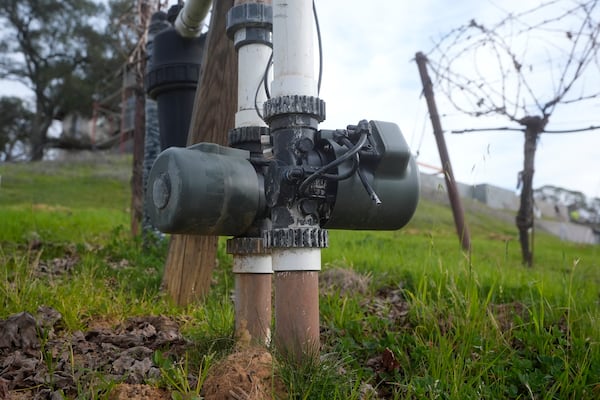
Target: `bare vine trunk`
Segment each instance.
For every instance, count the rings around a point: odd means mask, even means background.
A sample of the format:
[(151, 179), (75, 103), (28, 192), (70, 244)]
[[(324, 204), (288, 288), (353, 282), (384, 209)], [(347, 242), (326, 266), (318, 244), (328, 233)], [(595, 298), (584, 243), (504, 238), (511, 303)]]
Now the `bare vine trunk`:
[(534, 205), (533, 196), (533, 183), (535, 155), (538, 137), (543, 131), (547, 122), (547, 118), (533, 117), (526, 117), (519, 122), (526, 127), (525, 132), (524, 155), (524, 167), (520, 174), (521, 191), (520, 202), (520, 206), (516, 218), (516, 222), (519, 232), (519, 239), (521, 247), (523, 264), (530, 267), (533, 266), (533, 243), (529, 239), (529, 231), (534, 227), (534, 218), (533, 209)]

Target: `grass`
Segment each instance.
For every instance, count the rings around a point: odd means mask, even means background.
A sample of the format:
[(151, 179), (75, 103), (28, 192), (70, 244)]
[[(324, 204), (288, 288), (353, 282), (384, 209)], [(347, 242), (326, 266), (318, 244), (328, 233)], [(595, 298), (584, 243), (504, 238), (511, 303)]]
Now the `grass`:
[(112, 156), (86, 163), (49, 162), (26, 164), (5, 164), (0, 167), (0, 219), (2, 223), (0, 231), (0, 242), (20, 243), (33, 239), (54, 243), (85, 242), (108, 237), (116, 226), (128, 224), (130, 198), (129, 193), (129, 175), (127, 171), (131, 162), (129, 158)]
[[(408, 227), (396, 232), (330, 232), (330, 247), (322, 252), (323, 270), (343, 267), (371, 277), (367, 292), (344, 294), (335, 289), (321, 291), (322, 352), (320, 362), (298, 366), (281, 363), (278, 368), (293, 399), (355, 399), (383, 397), (393, 399), (488, 399), (509, 398), (532, 399), (594, 399), (600, 397), (600, 247), (570, 244), (543, 234), (536, 234), (534, 269), (522, 267), (515, 227), (495, 213), (475, 204), (465, 204), (474, 247), (470, 258), (461, 253), (448, 207), (423, 200)], [(83, 329), (94, 319), (122, 320), (133, 315), (164, 314), (177, 319), (194, 348), (183, 360), (159, 360), (163, 379), (153, 383), (180, 394), (187, 391), (190, 399), (198, 396), (198, 388), (184, 381), (189, 374), (201, 381), (210, 365), (232, 350), (233, 307), (229, 297), (232, 286), (231, 261), (221, 241), (212, 291), (205, 303), (176, 308), (159, 290), (167, 244), (147, 248), (127, 234), (129, 222), (129, 157), (112, 157), (86, 163), (49, 163), (2, 165), (0, 169), (0, 319), (21, 311), (34, 312), (40, 304), (53, 307), (62, 313), (67, 331)], [(53, 268), (63, 266), (56, 260), (73, 260), (65, 274), (39, 275), (40, 267)], [(101, 398), (106, 391), (82, 388), (83, 398)]]

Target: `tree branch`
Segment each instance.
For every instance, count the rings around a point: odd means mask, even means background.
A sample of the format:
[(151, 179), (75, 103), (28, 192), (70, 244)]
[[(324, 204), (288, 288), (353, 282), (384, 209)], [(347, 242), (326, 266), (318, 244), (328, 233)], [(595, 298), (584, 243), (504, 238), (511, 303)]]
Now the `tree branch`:
[[(454, 134), (458, 134), (479, 132), (500, 131), (507, 131), (524, 132), (526, 128), (506, 127), (496, 127), (494, 128), (473, 128), (457, 130), (451, 130), (450, 132)], [(588, 131), (599, 130), (600, 126), (595, 126), (594, 125), (587, 127), (583, 128), (579, 128), (560, 130), (545, 130), (541, 133), (554, 134), (579, 133)]]
[[(437, 76), (437, 81), (442, 82), (441, 90), (456, 109), (474, 117), (495, 114), (503, 115), (516, 123), (524, 116), (538, 115), (548, 120), (558, 103), (568, 103), (594, 98), (600, 94), (590, 94), (597, 86), (578, 83), (590, 65), (596, 64), (600, 68), (598, 57), (600, 26), (592, 16), (599, 0), (580, 0), (565, 8), (560, 0), (553, 0), (517, 14), (507, 12), (507, 16), (496, 24), (488, 26), (474, 20), (448, 33), (432, 48), (438, 57), (429, 57), (429, 64)], [(550, 82), (538, 87), (540, 64), (538, 55), (545, 54), (550, 61)], [(549, 55), (550, 49), (554, 54), (557, 48), (565, 60), (561, 63), (554, 63)], [(581, 93), (566, 99), (575, 87), (582, 88)], [(464, 61), (474, 59), (472, 69), (466, 69)], [(575, 31), (567, 29), (565, 24), (576, 22)], [(550, 99), (543, 99), (546, 88), (550, 88)], [(542, 8), (544, 19), (536, 18)], [(568, 51), (562, 52), (566, 39)], [(558, 72), (554, 80), (554, 69)], [(437, 63), (430, 60), (437, 58)]]

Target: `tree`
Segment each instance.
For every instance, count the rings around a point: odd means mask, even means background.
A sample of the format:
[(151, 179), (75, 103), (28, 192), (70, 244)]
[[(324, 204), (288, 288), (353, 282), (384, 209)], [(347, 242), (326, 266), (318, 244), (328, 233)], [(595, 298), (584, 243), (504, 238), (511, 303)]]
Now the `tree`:
[[(533, 228), (533, 192), (534, 160), (538, 139), (543, 132), (552, 132), (547, 129), (550, 120), (557, 107), (575, 103), (579, 104), (600, 97), (600, 86), (588, 83), (600, 67), (598, 56), (600, 25), (597, 18), (599, 0), (549, 0), (536, 7), (517, 13), (509, 13), (497, 23), (488, 27), (475, 20), (450, 32), (437, 43), (428, 60), (438, 59), (430, 64), (437, 74), (442, 90), (454, 107), (467, 114), (476, 117), (494, 115), (499, 115), (520, 126), (520, 128), (500, 128), (504, 130), (519, 130), (524, 132), (524, 166), (518, 177), (521, 190), (520, 205), (516, 218), (522, 253), (523, 262), (529, 266), (533, 264), (533, 253), (529, 238), (529, 230)], [(582, 131), (578, 129), (564, 130), (559, 132)]]
[(93, 94), (99, 91), (104, 77), (113, 72), (115, 53), (110, 48), (113, 42), (108, 40), (101, 30), (107, 26), (102, 17), (106, 9), (101, 3), (88, 0), (4, 0), (0, 8), (0, 21), (4, 28), (0, 37), (0, 78), (18, 81), (26, 85), (33, 93), (35, 108), (35, 115), (32, 121), (30, 140), (30, 159), (39, 161), (43, 156), (49, 128), (54, 120), (61, 120), (67, 113), (76, 111), (88, 116), (92, 111)]
[(2, 97), (0, 100), (0, 161), (11, 161), (15, 155), (15, 151), (17, 147), (24, 148), (31, 128), (31, 122), (33, 118), (33, 113), (26, 107), (25, 103), (22, 99), (15, 97)]

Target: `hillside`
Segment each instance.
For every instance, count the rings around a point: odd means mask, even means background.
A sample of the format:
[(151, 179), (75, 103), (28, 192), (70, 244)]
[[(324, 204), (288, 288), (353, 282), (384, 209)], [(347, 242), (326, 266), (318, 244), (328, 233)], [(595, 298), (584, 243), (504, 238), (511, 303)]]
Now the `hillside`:
[[(321, 363), (293, 367), (275, 354), (259, 353), (268, 368), (265, 377), (282, 397), (314, 399), (396, 399), (563, 398), (594, 399), (600, 397), (600, 304), (600, 246), (571, 245), (542, 232), (535, 236), (535, 268), (521, 267), (517, 234), (511, 216), (473, 202), (465, 205), (474, 247), (470, 258), (460, 251), (450, 211), (446, 205), (423, 199), (408, 227), (396, 232), (330, 232), (330, 247), (323, 251), (321, 281)], [(234, 362), (239, 354), (234, 346), (231, 259), (220, 242), (218, 267), (214, 274), (211, 293), (204, 303), (178, 309), (160, 293), (160, 284), (167, 246), (165, 241), (144, 249), (139, 240), (128, 237), (130, 160), (127, 156), (100, 156), (90, 161), (0, 164), (0, 398), (100, 398), (199, 399), (208, 393), (222, 362)]]

